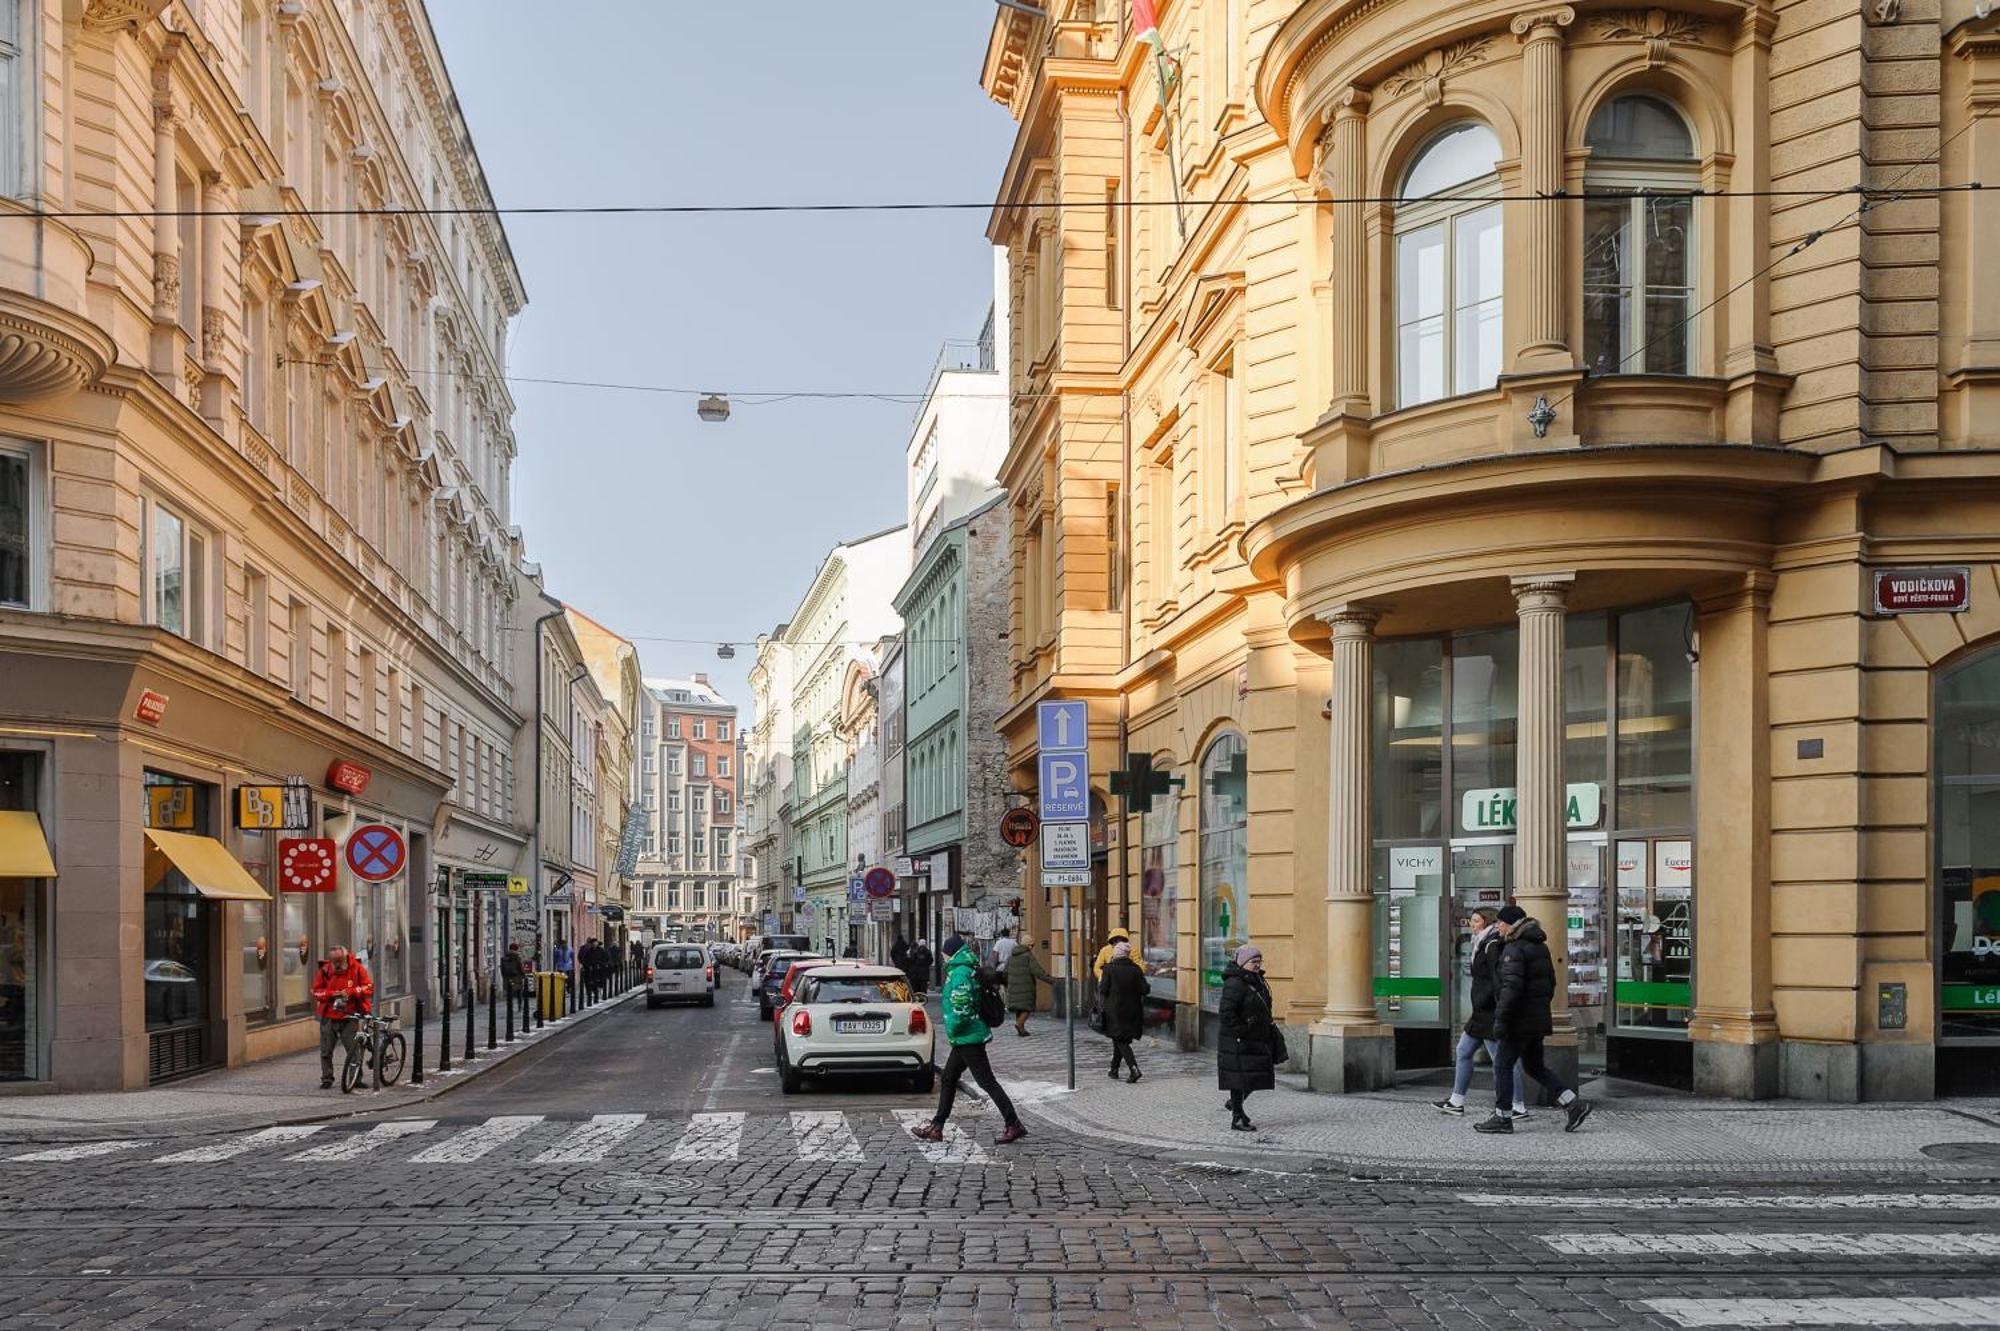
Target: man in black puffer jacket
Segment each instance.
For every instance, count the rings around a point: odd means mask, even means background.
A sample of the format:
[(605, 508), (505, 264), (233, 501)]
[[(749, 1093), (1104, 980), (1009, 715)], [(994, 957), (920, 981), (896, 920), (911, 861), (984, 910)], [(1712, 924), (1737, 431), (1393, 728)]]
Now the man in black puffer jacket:
[(1553, 1030), (1551, 1003), (1556, 990), (1554, 965), (1542, 926), (1517, 905), (1509, 904), (1498, 912), (1499, 928), (1506, 941), (1498, 965), (1498, 990), (1494, 1010), (1494, 1035), (1500, 1046), (1495, 1065), (1496, 1107), (1492, 1117), (1474, 1126), (1479, 1133), (1511, 1133), (1516, 1067), (1542, 1084), (1565, 1111), (1565, 1132), (1575, 1132), (1593, 1109), (1545, 1065), (1543, 1041)]

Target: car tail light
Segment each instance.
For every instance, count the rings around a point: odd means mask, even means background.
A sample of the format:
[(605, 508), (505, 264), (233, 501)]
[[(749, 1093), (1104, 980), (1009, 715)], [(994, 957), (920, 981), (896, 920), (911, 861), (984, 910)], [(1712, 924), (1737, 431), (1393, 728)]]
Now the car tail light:
[(910, 1014), (908, 1031), (912, 1035), (919, 1035), (926, 1034), (928, 1030), (927, 1016), (924, 1007), (913, 1007)]
[(714, 967), (711, 965), (705, 967), (705, 979), (710, 982), (713, 982), (715, 975)]
[(812, 1032), (812, 1025), (809, 1011), (802, 1008), (792, 1016), (791, 1027), (792, 1033), (799, 1036), (810, 1036)]
[(649, 982), (654, 976), (654, 967), (648, 966), (645, 973), (646, 978)]

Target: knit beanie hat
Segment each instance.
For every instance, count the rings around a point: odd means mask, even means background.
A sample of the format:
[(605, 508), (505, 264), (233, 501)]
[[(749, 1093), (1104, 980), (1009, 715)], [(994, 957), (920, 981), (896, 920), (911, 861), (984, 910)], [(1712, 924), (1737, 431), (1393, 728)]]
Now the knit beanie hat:
[(1114, 959), (1129, 958), (1131, 951), (1131, 945), (1128, 939), (1120, 939), (1112, 946), (1112, 955)]
[(1260, 948), (1253, 944), (1245, 944), (1237, 949), (1234, 955), (1234, 962), (1241, 967), (1247, 967), (1250, 961), (1261, 959), (1263, 955)]
[(1526, 911), (1517, 905), (1511, 903), (1502, 907), (1499, 911), (1497, 917), (1500, 922), (1508, 924), (1514, 924), (1528, 918)]

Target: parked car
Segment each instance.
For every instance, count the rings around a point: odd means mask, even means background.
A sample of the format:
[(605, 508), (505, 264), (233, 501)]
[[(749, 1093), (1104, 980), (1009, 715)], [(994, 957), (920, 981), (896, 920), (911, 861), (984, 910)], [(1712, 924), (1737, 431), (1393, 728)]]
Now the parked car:
[(769, 954), (762, 966), (756, 984), (761, 1020), (770, 1021), (774, 1013), (777, 999), (787, 972), (795, 962), (806, 958), (808, 954), (792, 951), (782, 951)]
[(816, 956), (805, 956), (793, 959), (777, 989), (772, 1002), (774, 1024), (782, 1021), (785, 1008), (792, 1002), (798, 986), (805, 976), (818, 967), (835, 964), (833, 959)]
[(811, 968), (801, 977), (793, 1000), (777, 1023), (776, 1060), (783, 1093), (798, 1094), (808, 1078), (868, 1075), (901, 1075), (921, 1094), (933, 1090), (935, 1080), (933, 1023), (900, 970), (861, 963), (841, 962)]
[(811, 950), (810, 940), (806, 934), (764, 934), (755, 939), (751, 945), (753, 965), (771, 952), (789, 950), (803, 953)]
[(649, 959), (646, 1000), (648, 1008), (657, 1008), (668, 1001), (691, 1001), (713, 1007), (715, 999), (715, 967), (706, 949), (697, 944), (668, 943), (655, 945)]

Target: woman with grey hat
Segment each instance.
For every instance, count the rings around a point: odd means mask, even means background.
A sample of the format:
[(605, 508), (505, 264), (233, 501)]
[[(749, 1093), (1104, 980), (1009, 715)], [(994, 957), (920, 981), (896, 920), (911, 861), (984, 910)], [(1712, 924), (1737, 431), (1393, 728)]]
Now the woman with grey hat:
[(1250, 1132), (1257, 1130), (1242, 1107), (1246, 1098), (1255, 1091), (1275, 1088), (1275, 1065), (1281, 1058), (1282, 1038), (1274, 1022), (1272, 997), (1264, 975), (1262, 951), (1251, 943), (1238, 948), (1231, 963), (1224, 970), (1224, 983), (1219, 1005), (1220, 1031), (1217, 1062), (1219, 1087), (1229, 1092), (1228, 1105), (1232, 1115), (1231, 1130)]

